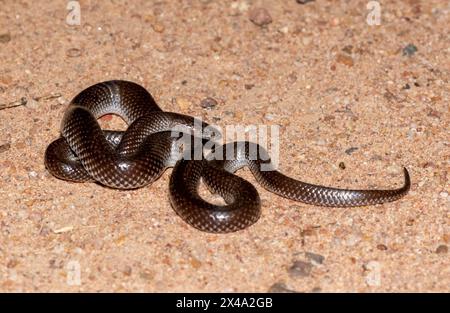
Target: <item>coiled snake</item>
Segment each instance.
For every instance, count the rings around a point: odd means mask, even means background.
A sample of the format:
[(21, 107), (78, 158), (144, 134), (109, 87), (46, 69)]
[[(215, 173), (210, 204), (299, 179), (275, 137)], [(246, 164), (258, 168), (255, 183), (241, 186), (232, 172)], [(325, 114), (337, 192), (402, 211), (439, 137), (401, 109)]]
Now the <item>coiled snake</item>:
[[(162, 111), (147, 90), (137, 84), (126, 81), (106, 81), (87, 88), (77, 95), (71, 102), (64, 116), (61, 127), (61, 137), (50, 144), (45, 151), (45, 166), (57, 178), (74, 182), (95, 181), (110, 188), (129, 189), (143, 187), (158, 179), (167, 168), (174, 167), (170, 180), (169, 193), (172, 207), (185, 221), (199, 230), (217, 233), (234, 232), (250, 226), (259, 219), (261, 210), (259, 194), (253, 185), (233, 173), (245, 166), (249, 168), (257, 181), (266, 189), (286, 198), (314, 205), (336, 207), (348, 207), (378, 204), (396, 200), (405, 195), (411, 187), (408, 171), (404, 169), (405, 182), (401, 188), (389, 190), (347, 190), (309, 184), (290, 178), (275, 170), (267, 171), (260, 170), (262, 165), (271, 165), (270, 159), (263, 148), (252, 142), (233, 142), (215, 148), (213, 157), (192, 157), (193, 148), (198, 147), (194, 139), (200, 136), (200, 143), (211, 139), (218, 133), (213, 127), (193, 117), (176, 113)], [(107, 131), (100, 128), (97, 119), (106, 114), (118, 114), (128, 125), (127, 131)], [(212, 193), (218, 193), (225, 201), (225, 205), (214, 205), (199, 197), (198, 188), (202, 180)], [(251, 151), (258, 151), (257, 158), (251, 155)], [(177, 134), (173, 129), (182, 129)], [(179, 139), (190, 138), (187, 142)], [(233, 155), (226, 154), (230, 149)]]

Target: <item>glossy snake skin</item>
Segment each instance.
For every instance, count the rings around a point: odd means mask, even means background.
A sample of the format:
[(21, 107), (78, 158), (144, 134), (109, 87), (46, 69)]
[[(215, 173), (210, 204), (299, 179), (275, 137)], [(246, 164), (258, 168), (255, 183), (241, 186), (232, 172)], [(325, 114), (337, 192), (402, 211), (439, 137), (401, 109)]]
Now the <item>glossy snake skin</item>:
[[(76, 182), (94, 181), (111, 188), (130, 189), (143, 187), (158, 179), (167, 168), (174, 167), (170, 180), (169, 193), (171, 204), (178, 215), (195, 228), (206, 232), (225, 233), (241, 230), (255, 223), (261, 215), (261, 205), (258, 192), (252, 184), (233, 173), (245, 166), (249, 168), (257, 181), (266, 189), (286, 198), (314, 205), (337, 207), (348, 207), (378, 204), (396, 200), (407, 194), (411, 184), (408, 170), (404, 169), (405, 182), (401, 188), (388, 190), (347, 190), (309, 184), (290, 178), (275, 170), (261, 170), (263, 166), (271, 166), (270, 158), (263, 148), (252, 142), (234, 142), (221, 146), (216, 145), (214, 150), (207, 156), (203, 156), (202, 144), (219, 134), (213, 127), (190, 116), (162, 111), (148, 92), (142, 87), (134, 83), (125, 81), (108, 81), (96, 84), (84, 90), (73, 99), (64, 116), (61, 127), (61, 137), (48, 146), (45, 155), (45, 165), (54, 176), (61, 179)], [(128, 125), (127, 131), (114, 131), (102, 130), (97, 121), (100, 116), (113, 113), (122, 117)], [(214, 205), (199, 197), (198, 188), (202, 180), (212, 193), (218, 193), (225, 201), (225, 205)], [(231, 156), (225, 152), (232, 148)], [(174, 132), (175, 127), (182, 131)], [(250, 152), (259, 151), (256, 155)]]

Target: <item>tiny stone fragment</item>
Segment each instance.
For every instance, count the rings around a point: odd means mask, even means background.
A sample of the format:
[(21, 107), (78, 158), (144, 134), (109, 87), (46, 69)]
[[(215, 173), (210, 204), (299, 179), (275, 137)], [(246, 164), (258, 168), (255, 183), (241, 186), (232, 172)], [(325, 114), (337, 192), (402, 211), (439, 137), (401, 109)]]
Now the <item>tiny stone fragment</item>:
[(438, 254), (444, 254), (448, 253), (448, 247), (445, 245), (441, 245), (437, 247), (436, 252)]
[(388, 249), (386, 245), (382, 244), (378, 244), (377, 247), (378, 250), (384, 251)]
[(7, 268), (12, 268), (16, 267), (19, 263), (16, 259), (10, 259), (12, 260), (8, 261), (7, 266), (6, 264)]
[(325, 258), (324, 256), (315, 253), (309, 252), (305, 252), (305, 257), (312, 261), (314, 263), (318, 264), (322, 264)]
[(122, 269), (122, 273), (126, 276), (130, 276), (132, 273), (132, 267), (128, 265), (127, 265)]
[(354, 65), (354, 62), (352, 57), (347, 55), (342, 54), (338, 54), (336, 58), (336, 60), (337, 62), (345, 65), (351, 67)]
[(310, 2), (312, 2), (315, 0), (296, 0), (297, 3), (302, 4), (306, 4)]
[(348, 45), (346, 46), (341, 50), (344, 52), (348, 54), (351, 54), (353, 50), (353, 46), (352, 45)]
[(255, 8), (249, 11), (249, 18), (255, 25), (260, 26), (264, 26), (271, 23), (272, 22), (272, 18), (269, 13), (265, 8)]
[(11, 145), (10, 143), (5, 143), (7, 144), (0, 145), (0, 153), (2, 153), (8, 151), (10, 149)]
[(288, 271), (291, 276), (298, 277), (306, 277), (310, 275), (312, 268), (313, 267), (311, 263), (306, 262), (302, 261), (295, 261), (293, 265), (290, 267)]
[(210, 97), (206, 97), (208, 98), (203, 99), (200, 104), (202, 108), (206, 109), (210, 109), (215, 107), (216, 105), (217, 107), (218, 102), (214, 99)]
[(375, 261), (368, 261), (370, 262), (366, 263), (363, 267), (366, 273), (365, 277), (365, 281), (368, 286), (373, 286), (373, 287), (382, 285), (381, 284), (381, 265), (379, 262)]
[(408, 45), (404, 47), (402, 51), (403, 51), (403, 56), (411, 56), (415, 54), (418, 50), (416, 46), (412, 44), (408, 44)]
[(155, 22), (157, 23), (152, 24), (152, 27), (154, 31), (160, 33), (164, 32), (165, 28), (164, 25), (161, 24), (161, 23)]
[(346, 149), (345, 152), (347, 155), (350, 155), (357, 150), (358, 150), (358, 147), (353, 147)]
[(72, 48), (68, 50), (67, 49), (66, 55), (69, 57), (77, 57), (81, 56), (81, 50), (76, 48)]
[(296, 293), (296, 291), (289, 289), (288, 289), (284, 283), (276, 283), (272, 285), (268, 290), (269, 293)]
[(339, 168), (343, 170), (346, 168), (346, 167), (344, 162), (340, 162), (339, 164)]
[(0, 43), (6, 43), (10, 41), (11, 41), (11, 35), (8, 33), (2, 33), (4, 34), (0, 34)]

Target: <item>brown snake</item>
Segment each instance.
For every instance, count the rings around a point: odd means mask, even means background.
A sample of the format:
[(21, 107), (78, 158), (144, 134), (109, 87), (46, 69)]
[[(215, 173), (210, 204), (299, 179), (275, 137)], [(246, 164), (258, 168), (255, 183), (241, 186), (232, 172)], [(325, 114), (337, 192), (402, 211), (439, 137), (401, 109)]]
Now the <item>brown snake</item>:
[[(134, 83), (125, 81), (109, 81), (96, 84), (84, 90), (73, 99), (64, 116), (61, 128), (61, 137), (50, 144), (45, 152), (45, 165), (52, 174), (61, 179), (76, 182), (95, 181), (110, 188), (129, 189), (143, 187), (158, 179), (168, 167), (174, 167), (170, 182), (170, 200), (174, 209), (185, 221), (199, 230), (217, 233), (225, 233), (241, 230), (255, 223), (260, 217), (261, 207), (259, 195), (254, 186), (233, 173), (246, 165), (251, 171), (257, 181), (266, 189), (286, 198), (314, 205), (337, 207), (348, 207), (378, 204), (396, 200), (405, 195), (410, 188), (410, 179), (408, 171), (404, 169), (405, 183), (401, 188), (388, 190), (352, 190), (332, 188), (305, 183), (286, 176), (275, 170), (267, 171), (261, 170), (261, 165), (272, 165), (267, 152), (255, 143), (247, 142), (233, 142), (216, 148), (213, 152), (204, 159), (202, 151), (200, 158), (192, 159), (193, 149), (184, 146), (195, 147), (194, 136), (200, 132), (200, 142), (211, 139), (216, 131), (207, 124), (187, 115), (162, 111), (148, 92), (142, 87)], [(103, 131), (96, 120), (106, 114), (118, 114), (129, 125), (126, 131)], [(201, 179), (213, 193), (218, 193), (225, 201), (225, 205), (213, 205), (200, 197), (198, 190)], [(174, 127), (183, 127), (182, 133), (173, 133)], [(233, 152), (231, 158), (224, 153), (230, 149)], [(256, 158), (249, 152), (258, 151)], [(181, 137), (191, 139), (182, 142)], [(190, 136), (182, 136), (185, 132)]]

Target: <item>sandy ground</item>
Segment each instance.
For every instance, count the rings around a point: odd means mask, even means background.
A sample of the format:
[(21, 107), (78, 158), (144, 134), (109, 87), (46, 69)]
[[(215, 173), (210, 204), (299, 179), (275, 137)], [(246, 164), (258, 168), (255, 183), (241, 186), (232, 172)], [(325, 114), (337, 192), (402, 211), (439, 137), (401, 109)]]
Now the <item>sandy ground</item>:
[[(80, 1), (81, 25), (68, 25), (65, 1), (0, 1), (0, 291), (296, 291), (301, 292), (450, 291), (449, 147), (450, 9), (448, 1), (381, 1), (381, 25), (367, 25), (367, 1), (316, 1), (301, 5), (295, 1)], [(134, 80), (149, 89), (163, 109), (198, 116), (218, 125), (280, 125), (280, 170), (305, 181), (348, 188), (392, 188), (402, 184), (402, 165), (410, 170), (413, 182), (411, 192), (398, 202), (364, 208), (336, 209), (316, 207), (283, 199), (258, 187), (263, 205), (262, 217), (254, 226), (234, 234), (216, 235), (196, 231), (177, 216), (168, 201), (169, 170), (153, 185), (134, 191), (115, 191), (93, 184), (73, 184), (53, 178), (44, 168), (43, 155), (47, 145), (58, 136), (61, 118), (72, 97), (90, 84), (111, 79)], [(218, 102), (214, 108), (202, 108), (201, 101), (210, 96)], [(122, 124), (115, 118), (101, 122), (106, 128), (118, 127)], [(246, 169), (239, 174), (257, 184)], [(258, 7), (267, 11), (256, 15)]]

